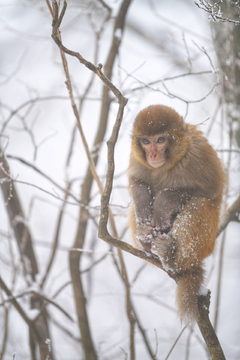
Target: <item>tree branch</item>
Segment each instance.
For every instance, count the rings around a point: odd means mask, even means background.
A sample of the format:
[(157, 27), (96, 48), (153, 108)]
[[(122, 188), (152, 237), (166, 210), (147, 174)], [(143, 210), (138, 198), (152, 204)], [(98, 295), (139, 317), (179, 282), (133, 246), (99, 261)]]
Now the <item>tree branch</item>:
[(239, 221), (240, 211), (240, 194), (238, 197), (231, 206), (227, 209), (222, 218), (218, 231), (218, 236), (224, 230), (231, 221)]

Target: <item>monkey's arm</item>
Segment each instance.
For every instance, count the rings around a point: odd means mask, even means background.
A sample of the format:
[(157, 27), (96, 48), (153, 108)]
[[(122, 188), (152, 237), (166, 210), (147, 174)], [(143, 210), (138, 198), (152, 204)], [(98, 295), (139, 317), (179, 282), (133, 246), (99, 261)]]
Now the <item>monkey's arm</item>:
[(183, 206), (186, 202), (188, 198), (190, 198), (186, 191), (183, 190), (166, 189), (159, 191), (156, 195), (153, 203), (153, 207), (152, 226), (156, 227), (156, 229), (162, 233), (168, 233), (171, 229), (174, 221), (179, 212), (181, 211)]
[(136, 217), (136, 221), (140, 223), (151, 223), (152, 217), (152, 198), (151, 191), (150, 187), (143, 182), (132, 181), (134, 180), (130, 181), (130, 189), (133, 199), (135, 213)]
[(138, 245), (140, 245), (145, 251), (150, 251), (151, 245), (151, 241), (153, 237), (153, 229), (151, 224), (152, 216), (152, 197), (150, 188), (145, 183), (132, 180), (130, 180), (130, 189), (133, 199), (133, 204), (132, 208), (130, 212), (130, 224), (133, 234), (133, 236)]

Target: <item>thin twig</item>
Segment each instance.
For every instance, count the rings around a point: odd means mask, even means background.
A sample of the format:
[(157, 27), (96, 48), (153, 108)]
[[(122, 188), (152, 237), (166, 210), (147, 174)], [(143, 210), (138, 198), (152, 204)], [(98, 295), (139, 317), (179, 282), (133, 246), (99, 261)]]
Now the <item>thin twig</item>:
[(43, 288), (48, 276), (49, 276), (51, 268), (57, 252), (58, 242), (59, 244), (60, 230), (61, 226), (65, 208), (66, 204), (66, 199), (67, 201), (68, 194), (71, 184), (69, 183), (65, 193), (65, 201), (63, 202), (61, 207), (60, 210), (57, 223), (56, 231), (54, 239), (52, 246), (52, 250), (47, 267), (46, 266), (44, 277), (43, 275), (42, 280), (40, 284), (40, 289), (44, 289)]
[(182, 330), (175, 341), (170, 350), (166, 358), (164, 359), (166, 360), (168, 359), (177, 343), (181, 336), (187, 327), (189, 325), (187, 324)]
[(11, 159), (20, 161), (22, 163), (27, 166), (31, 168), (49, 181), (60, 190), (65, 194), (67, 194), (79, 203), (79, 199), (73, 194), (68, 191), (67, 193), (66, 190), (66, 189), (61, 186), (57, 183), (49, 176), (46, 174), (41, 170), (34, 165), (25, 160), (24, 159), (17, 156), (10, 155), (6, 155), (6, 157)]

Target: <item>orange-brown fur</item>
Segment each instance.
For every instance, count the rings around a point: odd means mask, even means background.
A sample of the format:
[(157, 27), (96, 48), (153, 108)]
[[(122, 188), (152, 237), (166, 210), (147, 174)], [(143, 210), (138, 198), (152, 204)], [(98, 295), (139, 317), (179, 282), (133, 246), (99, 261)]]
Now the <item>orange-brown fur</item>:
[[(203, 260), (213, 252), (217, 233), (221, 201), (226, 177), (220, 161), (215, 152), (199, 130), (195, 126), (187, 124), (183, 121), (182, 117), (169, 107), (159, 105), (155, 105), (142, 110), (138, 115), (134, 123), (132, 139), (132, 148), (128, 172), (130, 188), (130, 192), (134, 195), (134, 188), (147, 186), (150, 190), (150, 201), (154, 202), (155, 197), (166, 189), (178, 190), (185, 197), (180, 210), (172, 208), (176, 212), (170, 232), (163, 234), (149, 233), (150, 242), (145, 246), (145, 250), (158, 254), (164, 266), (178, 273), (181, 277), (178, 283), (177, 292), (177, 303), (180, 317), (186, 321), (191, 320), (196, 320), (198, 316), (197, 301), (197, 295), (203, 282)], [(166, 152), (166, 161), (164, 165), (158, 168), (153, 168), (147, 163), (145, 154), (139, 142), (139, 138), (145, 136), (152, 136), (158, 134), (164, 134), (168, 140), (168, 148)], [(143, 195), (143, 201), (141, 205), (141, 197), (133, 200), (133, 205), (130, 211), (130, 227), (136, 244), (141, 237), (141, 231), (145, 231), (143, 239), (149, 228), (149, 220), (139, 220), (136, 215), (136, 207), (146, 206), (148, 195)], [(141, 194), (141, 188), (138, 188), (138, 195)], [(152, 211), (148, 216), (153, 217)], [(147, 217), (144, 213), (141, 218)]]

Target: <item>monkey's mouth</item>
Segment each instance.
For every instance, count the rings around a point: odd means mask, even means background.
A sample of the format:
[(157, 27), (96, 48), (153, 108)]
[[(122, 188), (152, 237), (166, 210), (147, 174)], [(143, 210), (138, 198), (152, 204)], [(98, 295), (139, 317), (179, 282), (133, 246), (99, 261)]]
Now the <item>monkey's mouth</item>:
[(164, 165), (165, 163), (165, 159), (161, 160), (155, 161), (151, 161), (150, 166), (154, 168), (158, 168)]

